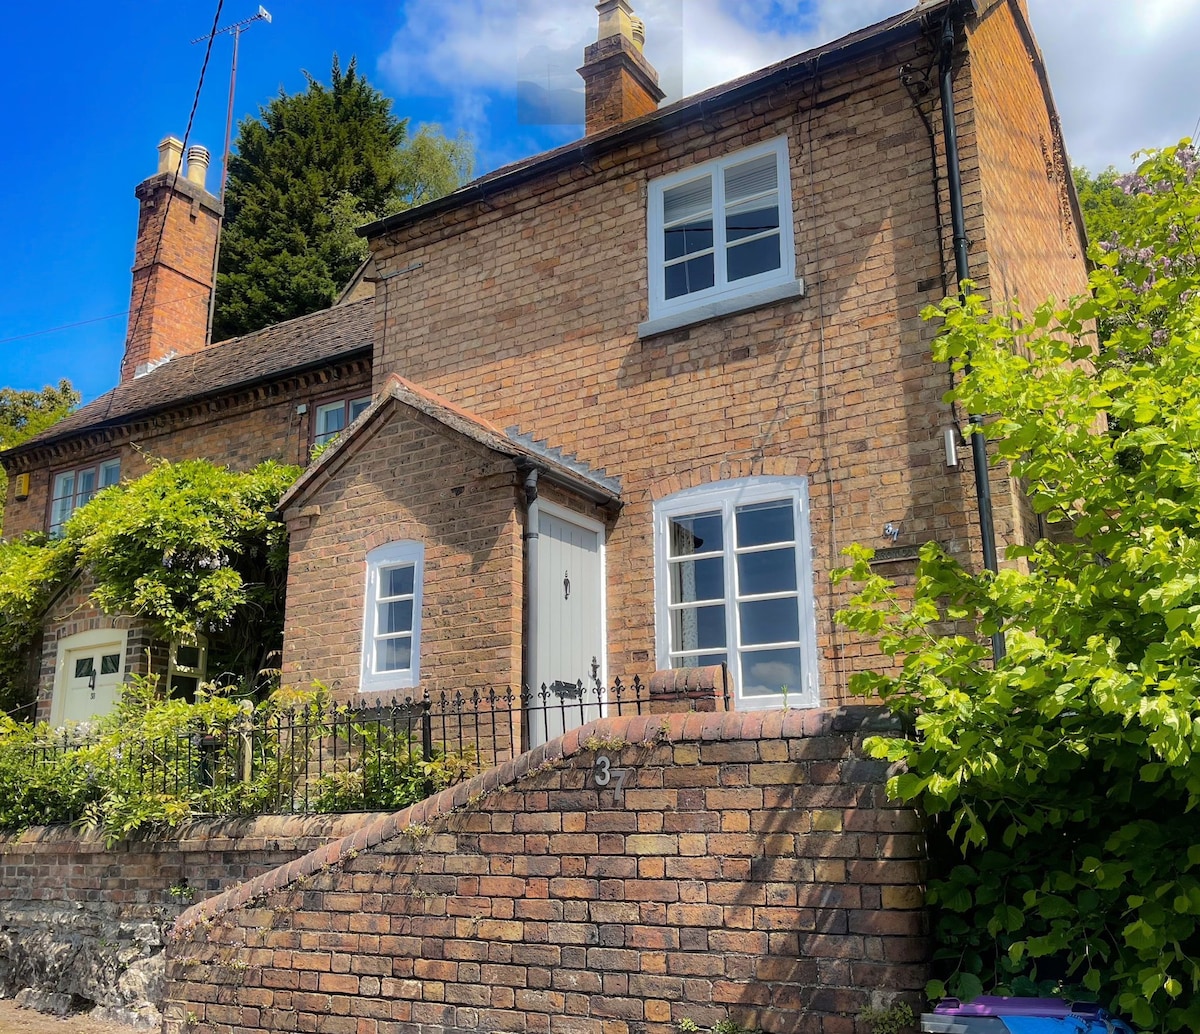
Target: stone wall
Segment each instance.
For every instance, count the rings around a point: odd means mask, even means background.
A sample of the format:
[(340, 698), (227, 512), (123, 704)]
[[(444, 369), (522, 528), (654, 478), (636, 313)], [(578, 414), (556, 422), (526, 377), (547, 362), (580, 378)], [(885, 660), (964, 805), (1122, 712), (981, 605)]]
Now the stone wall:
[(107, 848), (102, 839), (63, 827), (45, 827), (0, 837), (0, 995), (18, 995), (30, 1005), (58, 1012), (98, 1006), (100, 1016), (156, 1027), (162, 990), (163, 930), (189, 905), (299, 857), (363, 824), (364, 815), (347, 816), (281, 817), (191, 823), (161, 835), (126, 841)]
[(454, 1030), (543, 1034), (671, 1034), (681, 1019), (708, 1025), (727, 1016), (777, 1034), (866, 1034), (857, 1014), (923, 988), (927, 947), (921, 888), (923, 842), (915, 815), (886, 802), (883, 764), (864, 759), (860, 747), (878, 712), (853, 709), (608, 718), (578, 729), (470, 782), (364, 826), (351, 836), (195, 906), (179, 917), (170, 942), (164, 1030), (167, 1034), (320, 1031), (330, 1034), (445, 1034)]

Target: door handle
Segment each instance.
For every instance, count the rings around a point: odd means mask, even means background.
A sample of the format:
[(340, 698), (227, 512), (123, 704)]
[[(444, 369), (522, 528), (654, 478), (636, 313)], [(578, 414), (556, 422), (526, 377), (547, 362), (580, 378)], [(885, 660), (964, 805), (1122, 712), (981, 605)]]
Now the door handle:
[(96, 671), (94, 667), (89, 676), (88, 682), (90, 693), (90, 699), (94, 700), (96, 696), (95, 692), (97, 675)]
[(564, 600), (569, 600), (571, 588), (571, 583), (569, 577), (569, 573), (565, 571), (564, 574), (563, 584), (564, 588)]

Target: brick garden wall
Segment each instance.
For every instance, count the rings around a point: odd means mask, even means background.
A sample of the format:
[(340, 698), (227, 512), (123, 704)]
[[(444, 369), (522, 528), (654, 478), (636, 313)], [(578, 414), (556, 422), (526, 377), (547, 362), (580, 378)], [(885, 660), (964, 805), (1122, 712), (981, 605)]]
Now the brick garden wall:
[(10, 996), (24, 991), (33, 1004), (96, 1004), (120, 1019), (153, 1018), (161, 992), (163, 929), (188, 905), (304, 855), (362, 825), (363, 815), (346, 816), (280, 817), (191, 823), (161, 835), (124, 841), (107, 848), (102, 839), (64, 827), (35, 828), (20, 834), (0, 835), (0, 993)]
[(366, 825), (354, 835), (187, 910), (169, 942), (165, 1033), (248, 1034), (259, 1031), (321, 1031), (330, 1034), (444, 1034), (453, 1030), (530, 1034), (668, 1034), (681, 1018), (709, 1024), (728, 1016), (775, 1033), (867, 1034), (858, 1012), (920, 990), (926, 980), (922, 845), (916, 815), (885, 802), (882, 764), (863, 759), (858, 747), (876, 712), (854, 709), (604, 719), (414, 807)]

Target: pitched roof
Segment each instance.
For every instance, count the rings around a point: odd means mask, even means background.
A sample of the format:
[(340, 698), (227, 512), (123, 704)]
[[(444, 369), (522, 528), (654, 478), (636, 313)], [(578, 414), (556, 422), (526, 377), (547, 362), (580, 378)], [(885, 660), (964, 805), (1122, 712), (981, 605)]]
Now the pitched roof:
[(135, 379), (124, 382), (20, 446), (8, 451), (7, 455), (19, 454), (85, 432), (126, 422), (131, 419), (286, 376), (372, 350), (374, 331), (374, 300), (369, 298), (284, 321), (256, 332), (213, 345), (197, 353), (176, 358)]
[(531, 469), (536, 469), (549, 480), (570, 489), (599, 504), (619, 503), (621, 489), (620, 481), (557, 449), (552, 449), (513, 428), (502, 431), (483, 417), (396, 374), (391, 374), (373, 404), (312, 464), (282, 497), (277, 510), (283, 511), (299, 503), (337, 469), (342, 459), (347, 458), (359, 444), (371, 437), (383, 424), (383, 413), (396, 403), (408, 406), (439, 422), (451, 430)]
[(357, 234), (369, 238), (410, 225), (433, 215), (493, 195), (496, 191), (580, 162), (678, 125), (693, 122), (703, 111), (713, 107), (731, 105), (774, 88), (780, 82), (854, 60), (899, 41), (917, 35), (934, 17), (959, 7), (973, 12), (976, 0), (919, 0), (915, 7), (840, 38), (673, 103), (641, 117), (546, 152), (515, 162), (478, 178), (443, 197), (358, 228)]

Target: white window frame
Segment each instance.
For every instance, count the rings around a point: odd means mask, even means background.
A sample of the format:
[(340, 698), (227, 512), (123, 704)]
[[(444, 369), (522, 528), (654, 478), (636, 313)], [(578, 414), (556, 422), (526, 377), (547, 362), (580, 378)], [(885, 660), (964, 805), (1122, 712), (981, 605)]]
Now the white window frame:
[[(176, 676), (196, 679), (197, 688), (207, 680), (208, 638), (200, 635), (190, 637), (171, 640), (168, 660), (167, 683), (168, 696), (174, 693), (174, 683)], [(178, 652), (180, 647), (190, 647), (198, 650), (198, 664), (194, 666), (179, 663)]]
[[(50, 505), (48, 520), (48, 530), (51, 537), (58, 537), (68, 519), (80, 506), (84, 505), (103, 489), (119, 483), (120, 479), (120, 458), (113, 458), (74, 469), (55, 472), (51, 480)], [(95, 475), (93, 490), (85, 500), (78, 486), (81, 476), (90, 472)], [(68, 477), (75, 479), (70, 495), (59, 495), (58, 489), (62, 480)], [(69, 508), (59, 516), (57, 503), (65, 499), (70, 499), (71, 503)]]
[[(419, 683), (420, 640), (424, 566), (424, 544), (412, 541), (403, 541), (385, 544), (370, 551), (366, 558), (366, 578), (361, 659), (360, 690), (364, 692), (383, 692), (416, 687)], [(375, 662), (380, 576), (382, 571), (403, 566), (414, 567), (410, 668), (401, 670), (375, 671)]]
[[(659, 670), (671, 668), (671, 613), (669, 555), (671, 518), (719, 512), (722, 519), (726, 633), (726, 644), (722, 652), (726, 654), (731, 683), (735, 690), (733, 705), (742, 710), (819, 706), (814, 588), (807, 478), (754, 477), (730, 480), (680, 492), (654, 503), (656, 661)], [(801, 686), (788, 687), (788, 694), (746, 695), (741, 688), (741, 636), (739, 624), (737, 558), (734, 518), (738, 508), (756, 503), (792, 501), (798, 599)]]
[[(803, 283), (796, 278), (790, 167), (786, 138), (780, 137), (650, 182), (648, 188), (648, 240), (649, 320), (639, 327), (639, 335), (644, 337), (680, 326), (803, 293)], [(727, 280), (724, 170), (767, 154), (776, 156), (781, 263), (779, 268), (734, 281)], [(712, 181), (713, 218), (714, 286), (671, 299), (666, 298), (666, 264), (664, 238), (664, 196), (666, 191), (706, 176)]]
[[(319, 445), (331, 441), (347, 430), (358, 416), (369, 407), (372, 401), (371, 395), (364, 397), (333, 399), (315, 405), (313, 420), (313, 445)], [(323, 432), (318, 430), (322, 413), (340, 409), (343, 416), (343, 426), (335, 431)]]

